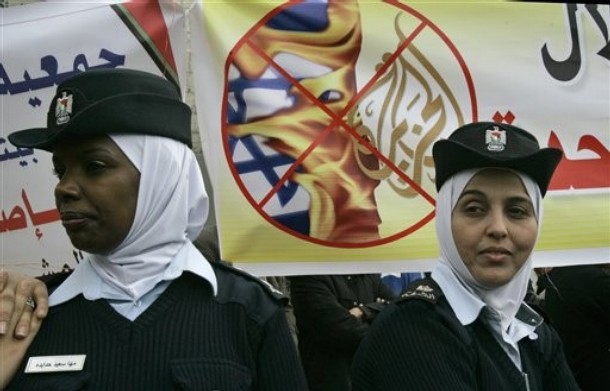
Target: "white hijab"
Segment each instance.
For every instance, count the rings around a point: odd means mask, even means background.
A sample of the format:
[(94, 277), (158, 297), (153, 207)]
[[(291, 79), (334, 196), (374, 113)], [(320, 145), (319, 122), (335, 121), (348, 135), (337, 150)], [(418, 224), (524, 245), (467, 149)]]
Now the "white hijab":
[[(485, 304), (493, 309), (500, 315), (502, 329), (507, 330), (525, 297), (532, 269), (532, 254), (530, 254), (518, 272), (508, 283), (496, 288), (488, 287), (476, 281), (465, 265), (459, 254), (452, 234), (451, 223), (452, 212), (462, 192), (470, 181), (481, 169), (471, 169), (459, 172), (447, 180), (441, 188), (438, 194), (436, 206), (436, 228), (440, 251), (439, 263), (446, 265), (467, 291), (481, 299)], [(542, 219), (542, 197), (538, 185), (529, 177), (519, 172), (509, 170), (519, 176), (531, 200), (538, 223), (537, 241), (540, 231), (540, 226)]]
[(136, 210), (133, 223), (127, 235), (121, 244), (109, 253), (104, 255), (85, 253), (85, 258), (104, 281), (137, 300), (154, 288), (181, 249), (198, 236), (204, 225), (208, 215), (209, 203), (201, 172), (193, 152), (184, 143), (164, 137), (148, 135), (110, 135), (112, 139), (140, 172), (140, 179)]

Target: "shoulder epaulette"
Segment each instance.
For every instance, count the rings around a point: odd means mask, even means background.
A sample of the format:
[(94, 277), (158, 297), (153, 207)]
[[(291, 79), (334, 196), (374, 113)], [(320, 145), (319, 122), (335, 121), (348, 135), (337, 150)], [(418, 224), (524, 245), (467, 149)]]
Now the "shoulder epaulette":
[(263, 288), (264, 291), (275, 300), (285, 303), (287, 303), (289, 299), (285, 294), (266, 281), (251, 274), (243, 270), (234, 267), (226, 262), (211, 262), (214, 268), (219, 269), (238, 276), (241, 277), (247, 281), (250, 281)]
[(443, 296), (443, 292), (442, 291), (435, 281), (429, 278), (416, 281), (410, 284), (406, 289), (399, 297), (396, 301), (398, 303), (403, 302), (414, 299), (424, 300), (433, 304), (437, 302), (439, 298)]

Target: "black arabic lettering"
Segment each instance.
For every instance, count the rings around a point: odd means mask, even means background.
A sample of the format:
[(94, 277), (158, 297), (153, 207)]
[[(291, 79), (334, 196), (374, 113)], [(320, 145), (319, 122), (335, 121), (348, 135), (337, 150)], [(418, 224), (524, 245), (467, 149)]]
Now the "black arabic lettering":
[(36, 363), (35, 365), (36, 367), (41, 369), (51, 367), (51, 364), (47, 362), (43, 362), (39, 363)]
[[(564, 60), (556, 60), (550, 55), (546, 42), (542, 47), (541, 52), (543, 62), (548, 73), (557, 80), (562, 81), (569, 81), (575, 78), (579, 72), (582, 64), (581, 41), (578, 30), (578, 21), (577, 16), (578, 8), (577, 4), (570, 3), (565, 5), (568, 16), (568, 22), (570, 33), (571, 47), (571, 51), (568, 57)], [(605, 21), (598, 8), (598, 4), (589, 4), (584, 7), (591, 16), (605, 40), (606, 44), (597, 54), (610, 61), (610, 45), (607, 21)]]
[(585, 6), (591, 15), (603, 36), (606, 42), (606, 44), (597, 54), (609, 60), (610, 60), (610, 38), (608, 28), (609, 26), (604, 23), (604, 20), (598, 8), (598, 4), (586, 4)]

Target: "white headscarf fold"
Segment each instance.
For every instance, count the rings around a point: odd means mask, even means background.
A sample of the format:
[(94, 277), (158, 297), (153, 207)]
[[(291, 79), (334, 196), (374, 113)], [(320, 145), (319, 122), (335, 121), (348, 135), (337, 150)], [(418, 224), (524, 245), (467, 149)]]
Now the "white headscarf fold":
[[(471, 169), (459, 172), (447, 180), (441, 188), (438, 194), (436, 206), (436, 228), (440, 251), (439, 263), (443, 264), (449, 268), (459, 281), (468, 291), (477, 296), (488, 306), (494, 309), (500, 315), (502, 329), (506, 330), (513, 320), (521, 304), (525, 297), (532, 269), (532, 255), (530, 254), (516, 275), (507, 283), (499, 287), (488, 287), (475, 280), (465, 265), (458, 252), (451, 229), (452, 212), (461, 194), (474, 175), (482, 169)], [(538, 185), (529, 177), (516, 171), (509, 170), (519, 176), (531, 200), (538, 223), (537, 240), (540, 232), (540, 226), (542, 219), (542, 197)]]
[(108, 254), (85, 254), (85, 259), (106, 282), (124, 292), (133, 300), (137, 300), (155, 287), (180, 250), (188, 243), (196, 238), (202, 230), (208, 215), (209, 203), (201, 172), (193, 152), (183, 143), (164, 137), (148, 135), (133, 135), (110, 135), (112, 139), (140, 172), (140, 180), (136, 210), (133, 223), (126, 237), (120, 245)]

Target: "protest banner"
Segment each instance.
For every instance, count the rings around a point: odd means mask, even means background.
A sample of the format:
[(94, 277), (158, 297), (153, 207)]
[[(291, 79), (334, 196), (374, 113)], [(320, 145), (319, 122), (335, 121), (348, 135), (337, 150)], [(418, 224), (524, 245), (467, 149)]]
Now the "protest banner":
[(609, 262), (610, 256), (610, 90), (609, 6), (502, 2), (482, 3), (413, 3), (390, 1), (198, 2), (189, 14), (198, 119), (206, 162), (213, 185), (222, 257), (258, 275), (322, 274), (427, 270), (437, 255), (434, 227), (435, 188), (431, 146), (435, 140), (446, 136), (458, 126), (471, 121), (493, 121), (513, 124), (534, 132), (541, 145), (560, 148), (565, 152), (546, 198), (542, 233), (534, 262), (538, 266)]
[[(546, 211), (535, 261), (538, 266), (609, 262), (610, 256), (610, 146), (609, 5), (506, 3), (409, 3), (397, 1), (265, 2), (203, 2), (190, 9), (192, 65), (201, 143), (210, 177), (223, 258), (259, 276), (325, 273), (391, 272), (428, 269), (437, 254), (434, 229), (434, 169), (431, 158), (431, 144), (465, 122), (487, 120), (516, 124), (535, 133), (541, 145), (559, 147), (565, 152), (545, 202)], [(183, 9), (178, 3), (118, 2), (111, 4), (48, 2), (0, 10), (2, 53), (0, 61), (0, 163), (2, 190), (0, 201), (0, 255), (3, 264), (33, 275), (75, 266), (81, 256), (68, 242), (53, 204), (50, 154), (12, 147), (5, 136), (13, 130), (42, 126), (56, 84), (76, 72), (98, 67), (130, 67), (162, 74), (185, 88), (187, 56)]]

